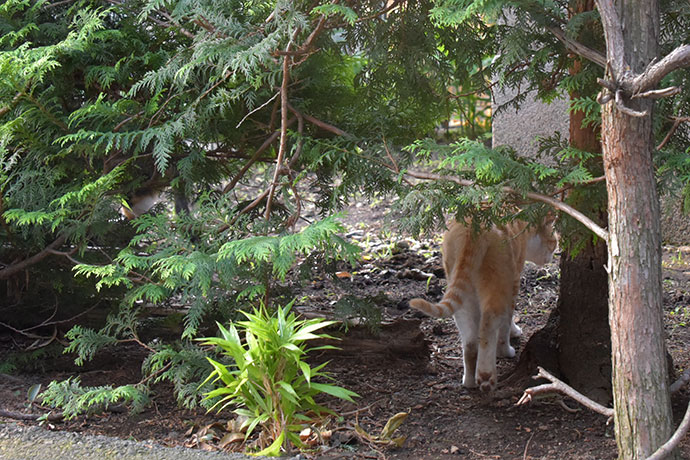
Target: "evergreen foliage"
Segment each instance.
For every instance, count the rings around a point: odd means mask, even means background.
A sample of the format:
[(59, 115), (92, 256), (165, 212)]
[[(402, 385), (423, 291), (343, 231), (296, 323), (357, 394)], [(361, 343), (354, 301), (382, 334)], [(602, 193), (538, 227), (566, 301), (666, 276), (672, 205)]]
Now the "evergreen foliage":
[[(567, 15), (568, 1), (428, 0), (387, 3), (372, 0), (350, 3), (293, 1), (127, 0), (120, 2), (6, 0), (0, 7), (0, 250), (0, 281), (0, 297), (27, 309), (58, 289), (75, 305), (84, 307), (103, 297), (117, 306), (99, 330), (76, 325), (66, 336), (79, 364), (92, 359), (101, 349), (125, 342), (136, 342), (150, 353), (143, 366), (143, 381), (123, 388), (84, 389), (75, 379), (50, 386), (45, 401), (63, 407), (71, 417), (95, 404), (145, 403), (150, 383), (172, 381), (181, 404), (191, 407), (198, 402), (196, 389), (204, 376), (204, 352), (191, 341), (217, 320), (222, 322), (262, 300), (268, 305), (283, 302), (275, 288), (287, 282), (294, 266), (302, 261), (354, 261), (358, 250), (339, 235), (343, 229), (334, 214), (354, 196), (399, 195), (403, 229), (416, 233), (442, 227), (447, 217), (474, 215), (476, 224), (516, 217), (537, 220), (544, 205), (527, 204), (526, 194), (586, 184), (601, 173), (597, 158), (572, 148), (559, 136), (541, 140), (544, 162), (524, 159), (508, 147), (489, 149), (484, 143), (487, 125), (478, 107), (496, 87), (520, 89), (503, 111), (520, 104), (532, 89), (545, 101), (577, 93), (571, 109), (586, 112), (585, 123), (599, 124), (596, 80), (603, 70), (585, 61), (580, 72), (571, 75), (572, 56), (547, 28), (558, 27), (568, 36), (600, 50), (601, 29), (596, 12)], [(147, 309), (153, 305), (184, 308), (181, 330), (174, 343), (164, 343), (141, 337)], [(689, 182), (687, 123), (655, 157), (665, 180)], [(688, 39), (690, 14), (682, 1), (670, 0), (663, 3), (664, 50)], [(678, 117), (688, 115), (689, 93), (661, 102), (656, 128), (660, 142)], [(165, 199), (150, 212), (130, 222), (118, 215), (120, 206), (132, 207), (138, 193), (159, 192)], [(463, 114), (462, 138), (437, 140), (436, 130), (454, 114)], [(434, 182), (416, 181), (406, 174), (419, 166), (449, 179)], [(30, 262), (31, 287), (12, 268), (16, 261)], [(287, 123), (282, 123), (280, 94), (284, 76), (287, 84)], [(688, 86), (688, 72), (676, 71), (664, 83)], [(578, 204), (592, 204), (589, 187), (576, 192)], [(313, 206), (320, 219), (309, 222), (302, 216), (305, 206)], [(180, 196), (193, 203), (190, 209), (171, 209)]]

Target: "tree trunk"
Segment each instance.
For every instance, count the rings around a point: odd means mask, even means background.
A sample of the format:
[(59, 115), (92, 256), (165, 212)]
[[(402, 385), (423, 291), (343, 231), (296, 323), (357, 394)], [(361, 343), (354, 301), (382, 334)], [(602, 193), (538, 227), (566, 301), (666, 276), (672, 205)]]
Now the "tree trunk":
[[(641, 459), (647, 457), (669, 438), (672, 432), (672, 419), (662, 318), (660, 224), (659, 205), (652, 161), (652, 103), (648, 100), (633, 100), (623, 97), (623, 103), (634, 110), (649, 112), (643, 117), (633, 117), (620, 111), (615, 101), (604, 104), (602, 111), (602, 134), (604, 162), (608, 196), (609, 236), (609, 321), (611, 330), (615, 426), (620, 459)], [(657, 52), (658, 12), (656, 0), (617, 1), (618, 16), (621, 20), (624, 49), (612, 50), (610, 45), (607, 50), (609, 61), (615, 53), (625, 53), (625, 60), (633, 72), (641, 73)]]
[(602, 404), (609, 406), (611, 402), (611, 345), (607, 314), (608, 288), (605, 268), (606, 260), (606, 247), (602, 242), (594, 246), (591, 242), (574, 257), (563, 253), (560, 264), (561, 278), (559, 298), (557, 307), (559, 311), (558, 334), (558, 359), (562, 377), (572, 386), (582, 393)]
[[(589, 231), (577, 225), (577, 235), (569, 235), (571, 240), (575, 239), (587, 241), (583, 249), (571, 252), (566, 248), (561, 256), (560, 267), (561, 278), (558, 305), (559, 312), (558, 333), (558, 357), (562, 377), (572, 386), (603, 405), (610, 405), (612, 400), (610, 330), (608, 324), (608, 287), (605, 267), (607, 259), (606, 243), (600, 240), (595, 243)], [(603, 184), (587, 186), (587, 191), (575, 192), (569, 197), (569, 204), (583, 211), (600, 225), (606, 228), (606, 196)], [(602, 152), (598, 129), (591, 125), (583, 128), (584, 111), (570, 111), (569, 122), (569, 137), (570, 145), (580, 150), (596, 153)], [(574, 13), (581, 13), (595, 9), (594, 0), (579, 0), (573, 3)], [(577, 58), (571, 66), (569, 72), (575, 74), (581, 72), (582, 62)], [(580, 98), (579, 94), (574, 92), (570, 94), (571, 101)], [(601, 163), (593, 165), (595, 170), (601, 170)]]

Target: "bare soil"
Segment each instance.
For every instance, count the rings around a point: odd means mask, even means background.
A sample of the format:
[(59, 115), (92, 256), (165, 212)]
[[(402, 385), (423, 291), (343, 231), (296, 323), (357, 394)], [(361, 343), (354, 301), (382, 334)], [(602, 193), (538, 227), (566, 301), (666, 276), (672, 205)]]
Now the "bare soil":
[[(540, 399), (525, 406), (515, 406), (524, 388), (517, 383), (506, 383), (518, 359), (499, 359), (499, 388), (488, 396), (461, 387), (462, 353), (453, 321), (427, 318), (407, 308), (407, 301), (413, 297), (440, 298), (445, 287), (438, 238), (419, 242), (381, 232), (383, 205), (374, 206), (364, 205), (352, 209), (347, 221), (351, 229), (348, 237), (366, 247), (365, 257), (355, 268), (343, 266), (338, 277), (323, 276), (305, 284), (294, 283), (290, 285), (303, 299), (296, 308), (306, 316), (332, 316), (336, 302), (346, 297), (356, 304), (374, 305), (382, 314), (383, 325), (378, 333), (368, 332), (366, 324), (352, 326), (343, 336), (340, 351), (312, 357), (315, 361), (330, 360), (328, 368), (337, 381), (360, 395), (355, 404), (332, 400), (326, 402), (341, 415), (324, 427), (332, 432), (327, 444), (302, 454), (305, 458), (332, 459), (555, 459), (614, 459), (618, 455), (612, 429), (605, 418), (561, 397)], [(73, 421), (44, 423), (45, 429), (114, 436), (131, 440), (151, 440), (166, 446), (193, 446), (210, 450), (215, 449), (232, 414), (208, 415), (202, 410), (180, 410), (167, 384), (157, 386), (153, 405), (140, 414), (110, 412), (80, 417)], [(40, 408), (27, 407), (26, 396), (29, 386), (79, 375), (85, 385), (108, 385), (138, 382), (143, 354), (135, 345), (113, 348), (82, 368), (74, 365), (70, 356), (55, 353), (40, 361), (41, 369), (10, 376), (0, 374), (0, 410), (39, 414)], [(690, 247), (667, 247), (664, 251), (664, 305), (669, 349), (678, 375), (690, 364), (690, 307)], [(519, 355), (531, 335), (544, 325), (557, 300), (559, 277), (557, 264), (540, 267), (527, 264), (516, 308), (517, 321), (525, 335), (514, 343)], [(401, 448), (373, 441), (390, 418), (401, 412), (409, 414), (395, 435), (407, 437)], [(10, 353), (31, 345), (29, 340), (0, 329), (0, 362)], [(682, 418), (690, 394), (686, 388), (673, 397), (676, 423)], [(690, 459), (690, 440), (685, 439), (681, 447), (683, 455)], [(201, 438), (210, 430), (216, 433), (205, 441)]]

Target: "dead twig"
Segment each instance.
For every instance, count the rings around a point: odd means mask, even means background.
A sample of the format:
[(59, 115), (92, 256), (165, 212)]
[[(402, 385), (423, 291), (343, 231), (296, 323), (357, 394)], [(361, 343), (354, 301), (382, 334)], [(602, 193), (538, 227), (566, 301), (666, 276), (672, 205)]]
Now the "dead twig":
[(690, 117), (672, 117), (673, 121), (674, 121), (673, 125), (665, 137), (660, 144), (656, 146), (656, 150), (660, 150), (665, 147), (665, 146), (670, 140), (672, 136), (680, 125), (681, 123), (686, 122), (690, 122)]
[(280, 92), (276, 92), (272, 97), (262, 104), (246, 114), (240, 121), (236, 126), (238, 129), (241, 125), (249, 116), (265, 107), (280, 95)]
[(523, 454), (523, 460), (526, 460), (527, 458), (527, 454), (530, 443), (531, 442), (533, 437), (534, 437), (535, 432), (532, 432), (525, 446)]
[(531, 402), (534, 396), (545, 393), (561, 393), (566, 395), (588, 408), (596, 412), (611, 418), (614, 416), (614, 410), (606, 407), (594, 401), (580, 393), (551, 374), (541, 367), (538, 367), (538, 374), (534, 378), (544, 378), (553, 383), (541, 385), (526, 389), (516, 405), (523, 405)]

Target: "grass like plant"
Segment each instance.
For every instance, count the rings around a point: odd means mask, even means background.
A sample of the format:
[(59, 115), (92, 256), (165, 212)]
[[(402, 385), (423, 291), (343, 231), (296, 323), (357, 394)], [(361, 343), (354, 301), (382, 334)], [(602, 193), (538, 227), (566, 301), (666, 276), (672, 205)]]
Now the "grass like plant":
[(244, 425), (247, 438), (259, 425), (272, 444), (256, 454), (274, 456), (279, 455), (290, 443), (298, 447), (302, 445), (299, 436), (300, 430), (316, 416), (333, 412), (327, 408), (316, 403), (314, 397), (323, 392), (348, 401), (357, 396), (354, 392), (333, 384), (322, 381), (331, 379), (324, 370), (326, 362), (313, 367), (304, 360), (310, 351), (336, 348), (327, 344), (307, 349), (307, 341), (333, 337), (317, 331), (336, 322), (322, 319), (301, 320), (290, 310), (292, 303), (285, 307), (280, 307), (271, 316), (263, 305), (251, 313), (243, 312), (248, 320), (231, 323), (227, 329), (218, 323), (221, 336), (200, 339), (204, 344), (218, 346), (224, 355), (233, 359), (233, 364), (225, 365), (207, 357), (214, 369), (204, 383), (212, 381), (219, 386), (205, 395), (207, 399), (220, 398), (212, 408), (220, 411), (231, 406), (235, 413), (246, 418)]

